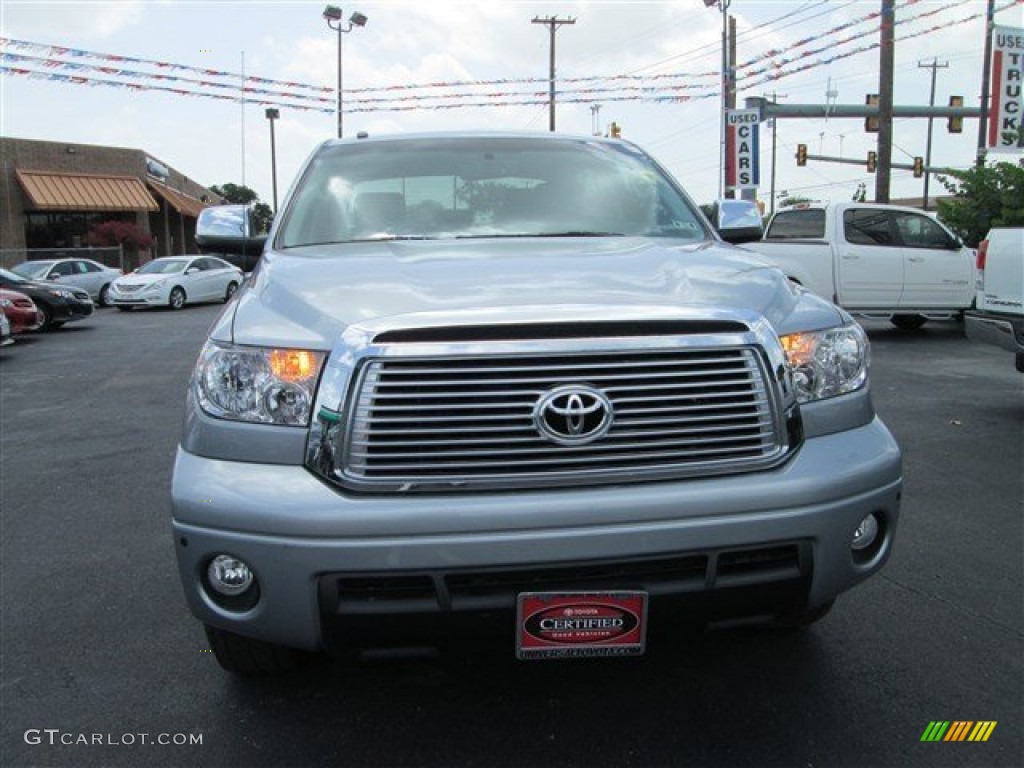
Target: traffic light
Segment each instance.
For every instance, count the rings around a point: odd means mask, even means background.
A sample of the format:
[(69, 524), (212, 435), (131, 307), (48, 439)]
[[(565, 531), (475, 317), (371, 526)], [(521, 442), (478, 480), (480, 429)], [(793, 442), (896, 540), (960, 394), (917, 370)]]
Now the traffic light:
[(916, 156), (913, 162), (913, 176), (916, 178), (921, 178), (924, 173), (924, 161), (922, 157)]
[[(947, 129), (949, 133), (962, 133), (963, 121), (962, 116), (949, 116), (947, 124)], [(950, 96), (949, 101), (949, 107), (963, 107), (963, 96)]]
[(613, 138), (621, 138), (621, 128), (616, 121), (610, 124), (610, 136)]
[[(879, 129), (879, 120), (877, 116), (869, 116), (865, 118), (865, 131), (868, 132), (877, 133)], [(879, 100), (879, 94), (867, 94), (865, 102), (867, 106), (878, 106)]]
[(807, 160), (807, 144), (798, 144), (796, 156), (797, 166), (806, 166)]
[(867, 161), (866, 166), (867, 172), (871, 173), (875, 173), (877, 168), (877, 151), (868, 151), (867, 156)]

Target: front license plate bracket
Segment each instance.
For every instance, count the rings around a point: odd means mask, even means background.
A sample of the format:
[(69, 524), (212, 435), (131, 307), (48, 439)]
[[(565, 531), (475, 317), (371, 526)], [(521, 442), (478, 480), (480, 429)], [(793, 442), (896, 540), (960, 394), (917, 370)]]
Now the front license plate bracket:
[(636, 656), (644, 653), (646, 640), (648, 594), (642, 591), (589, 592), (532, 592), (519, 594), (517, 600), (516, 656), (520, 659), (543, 659)]

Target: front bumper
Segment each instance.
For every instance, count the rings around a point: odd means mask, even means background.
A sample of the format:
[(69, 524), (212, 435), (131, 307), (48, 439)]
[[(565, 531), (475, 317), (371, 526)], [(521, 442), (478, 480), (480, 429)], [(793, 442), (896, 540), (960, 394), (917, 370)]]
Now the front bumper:
[(31, 331), (37, 330), (42, 327), (45, 318), (42, 312), (37, 309), (25, 309), (17, 308), (7, 316), (11, 326), (11, 332), (15, 335)]
[(965, 317), (965, 330), (967, 337), (976, 342), (991, 344), (1015, 353), (1024, 353), (1024, 316), (994, 313), (974, 312), (966, 312)]
[(169, 288), (164, 287), (150, 288), (143, 288), (139, 290), (128, 292), (122, 292), (116, 285), (112, 285), (108, 295), (111, 304), (115, 306), (133, 306), (137, 307), (154, 306), (162, 306), (168, 303), (169, 297)]
[(53, 313), (52, 322), (61, 323), (71, 322), (84, 319), (90, 317), (93, 313), (94, 309), (94, 305), (91, 300), (66, 300), (61, 303), (53, 302), (51, 305)]
[[(327, 599), (333, 584), (349, 573), (358, 579), (425, 576), (439, 584), (447, 578), (480, 571), (550, 572), (551, 567), (696, 556), (705, 558), (706, 573), (690, 587), (715, 600), (720, 554), (776, 546), (795, 547), (806, 584), (800, 599), (807, 607), (823, 604), (878, 570), (888, 558), (898, 519), (902, 479), (900, 450), (884, 425), (876, 419), (863, 427), (807, 440), (791, 461), (774, 470), (724, 477), (575, 489), (426, 496), (345, 494), (328, 487), (302, 466), (234, 462), (200, 457), (179, 449), (172, 484), (173, 527), (180, 573), (191, 610), (200, 621), (241, 634), (298, 648), (317, 649), (325, 647), (325, 619), (346, 606)], [(260, 600), (250, 609), (235, 611), (218, 606), (205, 592), (202, 577), (211, 558), (220, 552), (240, 557), (251, 565), (259, 582)], [(869, 559), (855, 562), (849, 545), (855, 529), (872, 512), (882, 520), (882, 542)], [(440, 585), (431, 608), (429, 595), (419, 594), (419, 608), (440, 616), (457, 610)], [(376, 604), (374, 610), (391, 613), (388, 605)], [(393, 613), (411, 607), (398, 601)]]

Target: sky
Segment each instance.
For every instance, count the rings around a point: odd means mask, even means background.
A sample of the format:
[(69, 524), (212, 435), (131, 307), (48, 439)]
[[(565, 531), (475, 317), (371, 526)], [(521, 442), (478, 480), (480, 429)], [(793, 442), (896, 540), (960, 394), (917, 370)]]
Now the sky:
[[(242, 182), (272, 202), (270, 125), (259, 99), (276, 101), (281, 114), (274, 124), (280, 199), (316, 145), (336, 135), (337, 36), (321, 18), (326, 2), (150, 0), (51, 2), (41, 0), (0, 0), (0, 34), (5, 66), (44, 74), (0, 74), (0, 134), (7, 137), (137, 148), (204, 185)], [(342, 5), (345, 17), (358, 10), (369, 20), (342, 37), (344, 105), (345, 137), (439, 130), (548, 130), (549, 28), (533, 18), (575, 19), (556, 31), (557, 131), (578, 134), (606, 133), (614, 120), (623, 135), (656, 157), (701, 204), (718, 197), (722, 12), (701, 0), (453, 1), (362, 0)], [(878, 92), (878, 48), (855, 52), (878, 42), (879, 0), (731, 0), (728, 11), (737, 21), (738, 98), (770, 96), (791, 104), (863, 104), (866, 94)], [(979, 106), (985, 33), (983, 0), (896, 0), (895, 105), (927, 105), (935, 62), (935, 104), (946, 105), (950, 95), (962, 95), (966, 106)], [(848, 201), (863, 182), (871, 199), (876, 179), (862, 165), (815, 162), (797, 168), (794, 156), (798, 143), (808, 144), (808, 153), (862, 160), (877, 142), (858, 119), (778, 119), (776, 127), (776, 195)], [(963, 134), (947, 134), (945, 118), (933, 121), (932, 166), (967, 168), (975, 161), (978, 120), (965, 119)], [(892, 160), (905, 164), (926, 153), (927, 119), (895, 120)], [(759, 199), (771, 197), (772, 130), (761, 126)], [(896, 169), (891, 184), (892, 198), (921, 196), (923, 181)], [(997, 0), (996, 24), (1024, 28), (1024, 4)], [(143, 90), (66, 82), (76, 76), (145, 85)], [(219, 99), (174, 94), (156, 87), (220, 94)], [(244, 102), (240, 86), (242, 74), (279, 83), (248, 81)], [(89, 52), (89, 57), (55, 53), (53, 47)], [(500, 102), (528, 100), (543, 104), (500, 106)], [(116, 61), (115, 55), (164, 64)], [(55, 60), (85, 66), (72, 71)], [(944, 191), (933, 178), (930, 195)], [(116, 68), (137, 74), (114, 75)]]

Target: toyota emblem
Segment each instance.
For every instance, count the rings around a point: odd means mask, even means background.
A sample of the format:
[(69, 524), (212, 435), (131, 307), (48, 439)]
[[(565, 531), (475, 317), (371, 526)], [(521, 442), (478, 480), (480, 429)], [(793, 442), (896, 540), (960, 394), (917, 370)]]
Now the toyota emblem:
[(613, 409), (611, 402), (599, 389), (586, 385), (566, 385), (545, 393), (536, 404), (533, 415), (535, 425), (540, 434), (556, 443), (564, 445), (579, 445), (588, 443), (604, 436), (612, 425)]

